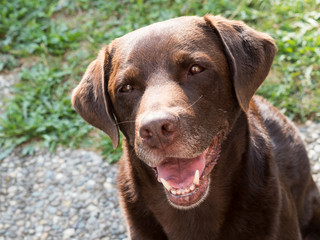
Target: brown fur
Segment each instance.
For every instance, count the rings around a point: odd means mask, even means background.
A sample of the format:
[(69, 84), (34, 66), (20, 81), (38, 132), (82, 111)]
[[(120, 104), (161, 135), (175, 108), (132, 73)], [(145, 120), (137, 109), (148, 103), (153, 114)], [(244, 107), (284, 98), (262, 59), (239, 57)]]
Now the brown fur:
[[(271, 37), (250, 28), (242, 22), (207, 15), (203, 18), (195, 17), (183, 17), (155, 24), (135, 31), (115, 40), (101, 51), (97, 59), (91, 63), (78, 87), (74, 90), (72, 101), (77, 112), (89, 123), (107, 133), (116, 149), (119, 139), (118, 126), (125, 136), (118, 183), (121, 203), (126, 219), (130, 236), (134, 240), (153, 239), (187, 240), (192, 239), (242, 239), (315, 240), (320, 239), (320, 201), (319, 192), (311, 176), (309, 162), (303, 141), (294, 125), (275, 108), (262, 98), (252, 96), (267, 76), (276, 52), (276, 47)], [(210, 173), (209, 193), (202, 200), (186, 209), (181, 209), (170, 202), (161, 183), (158, 182), (153, 170), (165, 159), (196, 157), (204, 151), (219, 132), (224, 134), (218, 163)], [(204, 71), (190, 75), (190, 66), (200, 65)], [(127, 92), (122, 89), (128, 85), (133, 89)]]

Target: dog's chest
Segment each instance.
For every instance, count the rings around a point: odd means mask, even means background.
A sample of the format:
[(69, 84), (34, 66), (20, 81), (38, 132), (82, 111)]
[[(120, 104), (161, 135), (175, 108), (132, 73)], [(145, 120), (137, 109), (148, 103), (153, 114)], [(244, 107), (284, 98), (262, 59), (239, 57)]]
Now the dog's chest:
[(169, 205), (167, 205), (165, 211), (159, 209), (154, 214), (166, 234), (170, 240), (178, 240), (185, 239), (183, 240), (204, 239), (217, 239), (218, 235), (218, 225), (219, 225), (216, 221), (217, 219), (213, 210), (208, 210), (204, 211), (198, 208), (189, 210), (180, 210), (176, 209)]

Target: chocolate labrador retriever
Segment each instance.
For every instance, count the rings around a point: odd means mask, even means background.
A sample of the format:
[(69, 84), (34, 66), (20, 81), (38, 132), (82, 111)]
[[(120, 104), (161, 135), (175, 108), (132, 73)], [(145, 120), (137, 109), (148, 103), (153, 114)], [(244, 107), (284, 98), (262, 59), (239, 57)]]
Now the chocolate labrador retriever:
[(150, 25), (135, 31), (113, 41), (101, 50), (97, 58), (89, 66), (82, 80), (73, 93), (72, 102), (76, 110), (86, 121), (109, 135), (115, 149), (119, 141), (118, 126), (124, 135), (123, 152), (118, 182), (121, 202), (131, 239), (140, 240), (148, 239), (193, 240), (219, 239), (256, 240), (268, 239), (289, 240), (305, 239), (312, 240), (320, 239), (320, 201), (319, 192), (311, 176), (309, 162), (303, 141), (294, 125), (275, 108), (262, 98), (253, 95), (267, 76), (277, 49), (271, 36), (256, 31), (241, 22), (228, 20), (207, 14), (205, 17), (182, 17)]

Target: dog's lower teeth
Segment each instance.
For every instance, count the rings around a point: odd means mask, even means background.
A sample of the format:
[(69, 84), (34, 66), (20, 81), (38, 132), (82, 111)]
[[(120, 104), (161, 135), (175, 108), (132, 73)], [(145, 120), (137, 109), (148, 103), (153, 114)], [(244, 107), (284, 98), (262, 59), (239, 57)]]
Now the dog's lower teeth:
[[(174, 189), (165, 179), (161, 178), (160, 179), (161, 182), (167, 191), (174, 195), (183, 195), (192, 192), (197, 188), (195, 187), (200, 185), (199, 171), (197, 170), (196, 170), (193, 183), (187, 188), (183, 189)], [(203, 179), (203, 176), (202, 177)]]
[(168, 183), (164, 180), (161, 180), (163, 184), (168, 191), (169, 192), (174, 195), (182, 195), (187, 194), (194, 191), (196, 188), (195, 184), (190, 185), (188, 188), (184, 189), (174, 189), (169, 185), (170, 186), (170, 190), (166, 187), (166, 183)]

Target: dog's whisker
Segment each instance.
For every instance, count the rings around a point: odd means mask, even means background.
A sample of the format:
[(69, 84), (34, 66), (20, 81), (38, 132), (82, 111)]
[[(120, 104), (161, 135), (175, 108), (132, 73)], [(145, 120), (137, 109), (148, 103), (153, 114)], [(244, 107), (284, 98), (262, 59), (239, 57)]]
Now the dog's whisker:
[(224, 113), (226, 113), (228, 112), (224, 110), (219, 108), (218, 110)]
[(196, 104), (203, 96), (202, 94), (199, 98), (187, 107), (182, 110), (186, 110), (190, 108)]
[(117, 125), (128, 123), (134, 123), (137, 121), (133, 120), (130, 120), (126, 121), (122, 121), (117, 123)]

